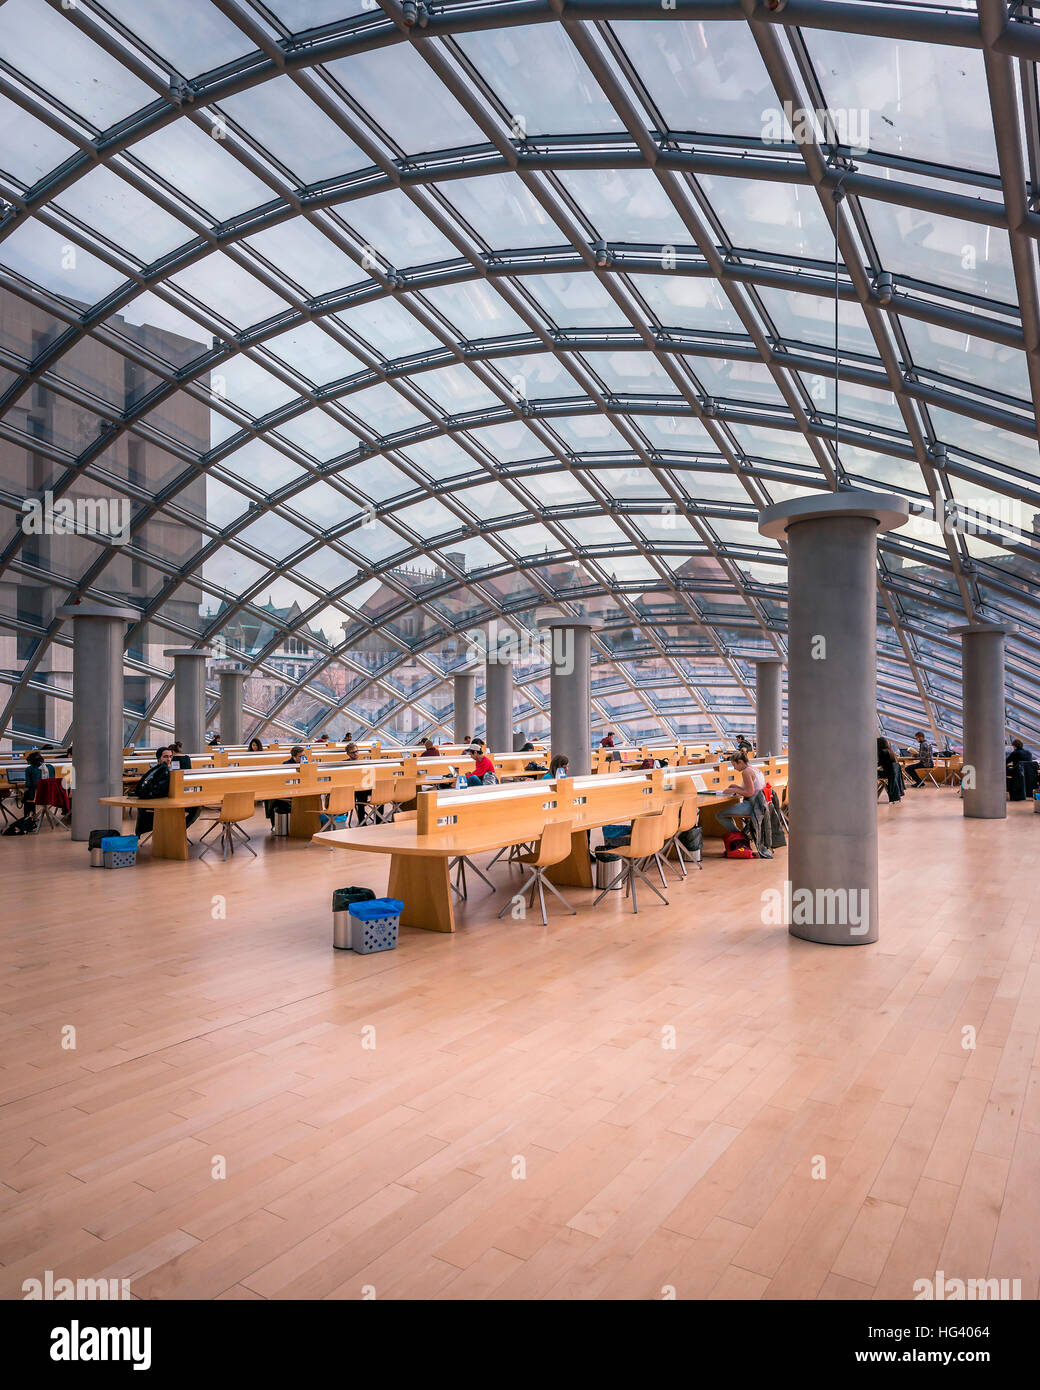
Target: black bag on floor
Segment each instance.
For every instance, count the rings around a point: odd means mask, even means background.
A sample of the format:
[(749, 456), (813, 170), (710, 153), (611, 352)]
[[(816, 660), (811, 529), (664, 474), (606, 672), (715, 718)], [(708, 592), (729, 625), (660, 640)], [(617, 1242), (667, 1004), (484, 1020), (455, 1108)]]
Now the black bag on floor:
[(703, 843), (703, 834), (701, 826), (695, 826), (688, 830), (679, 833), (679, 840), (683, 847), (691, 853), (701, 852)]
[(31, 816), (23, 816), (5, 827), (2, 832), (3, 836), (15, 836), (33, 833), (36, 825), (35, 818)]
[(770, 803), (771, 832), (773, 848), (786, 845), (787, 841), (778, 805), (774, 796)]
[(348, 910), (352, 904), (357, 902), (374, 900), (376, 896), (371, 889), (360, 887), (353, 886), (333, 891), (332, 911)]

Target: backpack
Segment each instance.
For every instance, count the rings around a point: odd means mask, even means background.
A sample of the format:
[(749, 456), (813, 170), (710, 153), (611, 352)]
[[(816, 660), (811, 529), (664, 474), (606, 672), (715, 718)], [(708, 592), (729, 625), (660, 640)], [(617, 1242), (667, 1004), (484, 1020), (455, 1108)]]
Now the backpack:
[(2, 832), (2, 836), (15, 836), (33, 833), (36, 824), (34, 816), (23, 816), (6, 826)]
[(160, 779), (157, 775), (160, 770), (168, 771), (160, 765), (150, 769), (141, 779), (131, 793), (135, 797), (142, 799), (155, 799), (168, 795), (168, 772), (167, 775), (167, 786), (163, 789), (157, 789), (157, 783)]
[(755, 857), (751, 844), (746, 835), (738, 830), (726, 833), (723, 837), (725, 848), (724, 857), (738, 859), (750, 859)]
[(494, 772), (490, 771), (483, 775), (481, 781), (483, 785), (497, 785), (499, 780)]

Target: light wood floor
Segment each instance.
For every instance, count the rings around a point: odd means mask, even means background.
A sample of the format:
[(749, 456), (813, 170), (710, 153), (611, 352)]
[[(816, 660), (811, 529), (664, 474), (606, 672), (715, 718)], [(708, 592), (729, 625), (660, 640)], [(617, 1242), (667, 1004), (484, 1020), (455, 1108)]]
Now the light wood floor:
[(881, 806), (882, 934), (878, 945), (844, 949), (807, 945), (760, 921), (760, 892), (784, 880), (786, 850), (771, 863), (706, 860), (704, 870), (634, 918), (614, 894), (593, 914), (589, 895), (572, 890), (580, 916), (500, 923), (480, 881), (455, 937), (407, 931), (397, 951), (365, 958), (331, 950), (330, 890), (353, 882), (384, 890), (385, 866), (302, 843), (259, 841), (260, 859), (142, 864), (117, 873), (87, 869), (87, 850), (60, 831), (0, 843), (5, 896), (0, 1007), (0, 1297), (18, 1298), (27, 1277), (125, 1277), (137, 1298), (638, 1298), (851, 1298), (911, 1298), (918, 1277), (1021, 1278), (1023, 1298), (1037, 1298), (1040, 1272), (1040, 821), (1028, 803), (1010, 806), (1007, 822), (965, 821), (952, 791), (912, 791), (902, 807)]

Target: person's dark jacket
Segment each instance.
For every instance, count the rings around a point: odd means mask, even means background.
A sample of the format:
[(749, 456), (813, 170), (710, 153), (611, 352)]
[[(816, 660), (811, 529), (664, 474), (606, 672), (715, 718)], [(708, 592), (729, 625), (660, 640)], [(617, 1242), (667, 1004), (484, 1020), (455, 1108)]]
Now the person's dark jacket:
[(901, 766), (898, 761), (888, 749), (878, 751), (878, 775), (885, 780), (888, 797), (890, 802), (901, 800), (905, 790)]
[(766, 799), (764, 788), (757, 791), (750, 800), (750, 810), (749, 821), (759, 856), (765, 858), (772, 857), (772, 823), (770, 803)]
[(1009, 798), (1015, 802), (1031, 797), (1037, 789), (1038, 777), (1037, 763), (1031, 751), (1025, 748), (1012, 750), (1007, 756), (1006, 760), (1008, 791)]

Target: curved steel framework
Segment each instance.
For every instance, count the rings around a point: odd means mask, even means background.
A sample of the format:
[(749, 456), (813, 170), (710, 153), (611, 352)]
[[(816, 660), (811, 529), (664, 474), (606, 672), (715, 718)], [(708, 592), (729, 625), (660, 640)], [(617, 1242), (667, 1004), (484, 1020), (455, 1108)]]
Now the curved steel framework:
[[(9, 0), (0, 11), (0, 93), (10, 137), (0, 173), (0, 436), (10, 536), (0, 555), (0, 734), (23, 741), (45, 734), (32, 710), (68, 707), (68, 636), (52, 613), (69, 599), (118, 597), (141, 611), (127, 638), (126, 670), (144, 693), (127, 708), (128, 736), (163, 726), (172, 676), (162, 647), (220, 643), (259, 678), (250, 708), (257, 731), (379, 730), (390, 741), (446, 727), (451, 673), (471, 657), (468, 634), (491, 625), (528, 634), (542, 606), (600, 615), (593, 686), (598, 717), (629, 734), (725, 735), (750, 723), (754, 657), (785, 650), (785, 556), (754, 525), (761, 506), (809, 490), (880, 484), (912, 499), (915, 525), (882, 539), (878, 570), (880, 727), (899, 736), (924, 726), (943, 739), (959, 734), (958, 653), (946, 627), (972, 614), (1010, 618), (1008, 728), (1040, 738), (1040, 470), (1035, 422), (1040, 388), (1040, 142), (1033, 7), (1001, 4), (688, 3), (455, 0), (192, 0), (144, 8), (127, 0)], [(129, 529), (116, 544), (96, 526), (46, 543), (26, 523), (25, 496), (46, 500), (51, 526), (62, 502), (129, 502)], [(544, 727), (547, 673), (535, 647), (518, 673), (528, 728)]]

